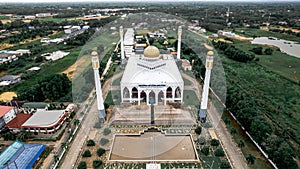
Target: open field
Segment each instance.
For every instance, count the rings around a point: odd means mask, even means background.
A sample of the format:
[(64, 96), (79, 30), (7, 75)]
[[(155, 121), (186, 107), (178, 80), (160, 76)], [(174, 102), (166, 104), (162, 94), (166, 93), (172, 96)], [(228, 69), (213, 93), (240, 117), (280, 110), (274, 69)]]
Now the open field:
[[(235, 32), (242, 35), (244, 35), (248, 37), (274, 37), (287, 40), (293, 41), (300, 42), (300, 38), (295, 36), (287, 35), (279, 33), (278, 33), (262, 30), (250, 28), (237, 28), (236, 27)], [(242, 34), (241, 31), (244, 31), (244, 33)]]
[[(259, 58), (259, 62), (258, 60), (257, 63), (278, 74), (288, 79), (297, 83), (299, 83), (300, 79), (300, 66), (299, 68), (300, 63), (300, 59), (297, 58), (283, 53), (278, 50), (278, 48), (272, 47), (271, 47), (273, 50), (273, 54), (271, 55), (256, 55), (257, 58)], [(255, 47), (263, 47), (263, 50), (270, 47), (267, 46), (259, 45), (251, 45), (250, 42), (245, 42), (237, 41), (234, 46), (246, 52), (254, 54), (248, 50), (250, 50)]]

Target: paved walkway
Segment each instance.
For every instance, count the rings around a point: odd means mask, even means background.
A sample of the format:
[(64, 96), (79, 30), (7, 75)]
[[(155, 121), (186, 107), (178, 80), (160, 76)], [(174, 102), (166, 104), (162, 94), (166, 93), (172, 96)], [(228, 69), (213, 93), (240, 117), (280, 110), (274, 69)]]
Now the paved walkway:
[[(97, 103), (95, 100), (91, 106), (91, 108), (89, 112), (85, 112), (87, 113), (85, 118), (81, 123), (81, 127), (78, 132), (71, 145), (62, 163), (60, 168), (62, 169), (66, 169), (73, 168), (75, 164), (82, 147), (91, 130), (97, 121), (98, 120), (97, 111)], [(119, 72), (121, 73), (116, 74), (111, 78), (107, 80), (106, 81), (102, 87), (103, 98), (107, 98), (106, 97), (108, 93), (111, 88), (113, 79), (117, 79), (119, 77), (123, 74), (123, 72)]]
[[(223, 121), (221, 119), (221, 115), (216, 109), (212, 103), (210, 101), (210, 106), (208, 110), (208, 117), (210, 122), (211, 122), (216, 134), (217, 134), (218, 138), (221, 142), (228, 156), (230, 162), (234, 169), (248, 169), (245, 159), (242, 153), (233, 140)], [(202, 88), (199, 84), (197, 80), (181, 72), (181, 75), (188, 80), (192, 82), (192, 85), (188, 86), (185, 86), (185, 90), (195, 90), (196, 93), (199, 99), (200, 100), (201, 100)]]

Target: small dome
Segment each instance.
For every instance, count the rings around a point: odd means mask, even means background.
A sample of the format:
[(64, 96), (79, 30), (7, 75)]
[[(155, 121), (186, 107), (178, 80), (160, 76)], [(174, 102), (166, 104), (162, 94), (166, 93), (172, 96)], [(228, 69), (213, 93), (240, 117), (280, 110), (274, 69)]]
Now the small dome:
[(153, 46), (148, 46), (144, 51), (144, 56), (150, 58), (155, 58), (159, 56), (160, 54), (160, 53), (157, 47)]

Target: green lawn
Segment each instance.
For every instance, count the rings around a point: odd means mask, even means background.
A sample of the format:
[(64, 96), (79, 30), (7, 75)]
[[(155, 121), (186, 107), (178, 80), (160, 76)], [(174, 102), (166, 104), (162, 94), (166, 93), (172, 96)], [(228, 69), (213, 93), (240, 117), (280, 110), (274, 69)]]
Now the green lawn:
[(120, 105), (121, 101), (121, 95), (120, 90), (110, 90), (105, 99), (105, 100), (104, 104), (111, 105)]
[(184, 86), (188, 86), (192, 85), (191, 81), (190, 81), (187, 79), (183, 78), (184, 84)]
[(200, 105), (199, 99), (198, 98), (196, 94), (193, 90), (184, 90), (183, 95), (183, 100), (185, 105)]
[(39, 18), (38, 20), (42, 22), (47, 22), (51, 21), (56, 22), (60, 22), (67, 21), (67, 18), (52, 18), (48, 17), (50, 18)]
[(120, 86), (120, 81), (121, 83), (122, 76), (118, 78), (113, 80), (112, 85), (115, 86)]
[[(258, 60), (257, 63), (278, 74), (299, 84), (300, 80), (300, 59), (283, 53), (278, 50), (276, 49), (278, 48), (273, 48), (273, 54), (271, 55), (256, 55), (257, 58), (259, 58), (259, 62)], [(249, 51), (250, 50), (255, 47), (263, 47), (263, 51), (268, 47), (261, 45), (251, 45), (250, 42), (235, 41), (235, 42), (234, 46), (246, 52), (255, 54)]]

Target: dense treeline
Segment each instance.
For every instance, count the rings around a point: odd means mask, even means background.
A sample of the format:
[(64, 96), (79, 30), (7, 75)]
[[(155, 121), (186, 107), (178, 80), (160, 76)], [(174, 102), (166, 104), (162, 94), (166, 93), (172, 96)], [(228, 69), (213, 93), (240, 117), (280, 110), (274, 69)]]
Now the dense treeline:
[(247, 62), (251, 61), (256, 57), (252, 54), (249, 54), (239, 49), (238, 49), (234, 46), (225, 42), (217, 41), (219, 42), (212, 41), (213, 46), (218, 49), (224, 52), (224, 53), (228, 58), (241, 62)]
[(39, 82), (34, 85), (30, 87), (24, 87), (20, 89), (17, 93), (18, 93), (18, 97), (20, 100), (37, 101), (43, 101), (47, 100), (52, 101), (57, 101), (62, 98), (69, 96), (71, 91), (71, 82), (66, 75), (67, 74), (55, 74), (47, 76), (46, 76), (40, 80), (39, 81)]

